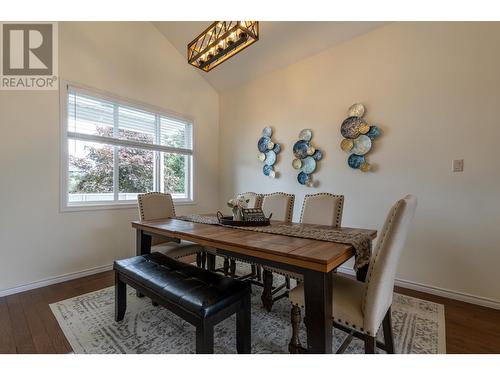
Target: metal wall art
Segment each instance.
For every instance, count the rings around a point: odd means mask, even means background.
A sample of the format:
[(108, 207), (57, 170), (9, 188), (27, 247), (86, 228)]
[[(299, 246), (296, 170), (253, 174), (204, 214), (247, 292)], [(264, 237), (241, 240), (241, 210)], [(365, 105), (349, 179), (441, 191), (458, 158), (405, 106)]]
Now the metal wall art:
[(317, 162), (322, 159), (323, 155), (320, 150), (311, 145), (311, 140), (313, 135), (311, 129), (303, 129), (299, 134), (299, 140), (293, 145), (293, 153), (295, 158), (292, 163), (293, 168), (299, 171), (297, 179), (300, 184), (309, 187), (315, 186), (312, 179), (312, 174), (316, 170)]
[(272, 134), (272, 127), (265, 127), (262, 132), (262, 136), (259, 140), (257, 146), (259, 151), (258, 156), (258, 160), (263, 163), (263, 173), (271, 178), (275, 178), (279, 177), (277, 173), (274, 168), (274, 164), (276, 163), (277, 157), (281, 150), (281, 147), (279, 143), (275, 143), (271, 140)]
[(363, 117), (366, 111), (364, 105), (360, 103), (356, 103), (351, 106), (348, 111), (348, 117), (343, 122), (340, 129), (341, 133), (344, 138), (340, 145), (342, 150), (349, 154), (347, 161), (348, 165), (354, 169), (358, 169), (364, 172), (368, 172), (371, 168), (371, 164), (366, 161), (366, 156), (371, 149), (374, 141), (380, 134), (380, 129), (376, 126), (367, 124)]

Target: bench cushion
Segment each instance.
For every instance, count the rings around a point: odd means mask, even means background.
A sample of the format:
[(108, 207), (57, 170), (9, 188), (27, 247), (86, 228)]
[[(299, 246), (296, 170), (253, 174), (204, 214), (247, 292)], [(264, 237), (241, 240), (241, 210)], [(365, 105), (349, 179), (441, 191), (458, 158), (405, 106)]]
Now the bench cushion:
[(203, 318), (209, 317), (229, 306), (251, 292), (251, 287), (249, 283), (229, 278), (176, 260), (160, 253), (155, 253), (114, 261), (114, 269), (130, 278), (144, 287), (152, 290), (169, 301)]

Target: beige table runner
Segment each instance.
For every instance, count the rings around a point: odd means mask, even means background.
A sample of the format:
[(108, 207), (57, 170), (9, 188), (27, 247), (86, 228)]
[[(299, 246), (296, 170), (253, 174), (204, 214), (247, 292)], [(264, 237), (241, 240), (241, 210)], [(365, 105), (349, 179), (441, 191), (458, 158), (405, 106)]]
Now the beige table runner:
[(204, 215), (187, 215), (185, 216), (177, 216), (176, 219), (204, 224), (216, 225), (250, 231), (273, 234), (331, 242), (346, 244), (353, 246), (355, 250), (355, 263), (354, 268), (356, 271), (369, 263), (371, 255), (372, 243), (370, 236), (361, 230), (351, 229), (343, 229), (327, 228), (323, 226), (314, 226), (295, 223), (288, 224), (284, 223), (273, 223), (269, 226), (260, 226), (246, 227), (223, 225), (219, 223), (216, 216)]

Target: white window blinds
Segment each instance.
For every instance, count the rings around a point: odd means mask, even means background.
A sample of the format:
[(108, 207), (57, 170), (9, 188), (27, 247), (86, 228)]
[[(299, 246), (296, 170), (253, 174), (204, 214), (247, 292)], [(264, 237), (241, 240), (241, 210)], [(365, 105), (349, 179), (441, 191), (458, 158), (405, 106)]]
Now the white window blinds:
[(68, 104), (68, 136), (72, 138), (104, 143), (150, 149), (167, 152), (174, 152), (191, 156), (193, 150), (192, 131), (192, 125), (190, 121), (161, 113), (150, 112), (137, 107), (92, 96), (69, 87)]

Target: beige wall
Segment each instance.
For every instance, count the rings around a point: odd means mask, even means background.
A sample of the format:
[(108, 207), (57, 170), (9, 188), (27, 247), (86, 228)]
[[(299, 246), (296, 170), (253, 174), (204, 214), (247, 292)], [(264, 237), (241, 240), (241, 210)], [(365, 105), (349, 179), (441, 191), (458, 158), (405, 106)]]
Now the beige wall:
[[(497, 152), (500, 136), (497, 111), (500, 101), (500, 23), (394, 23), (268, 75), (247, 85), (224, 93), (221, 97), (220, 151), (221, 185), (220, 204), (239, 191), (284, 191), (296, 194), (295, 217), (297, 221), (303, 194), (323, 191), (345, 194), (346, 198), (343, 225), (380, 229), (391, 203), (408, 193), (415, 194), (420, 199), (416, 217), (398, 273), (400, 279), (494, 300), (500, 301), (500, 229), (500, 157)], [(367, 120), (382, 127), (383, 132), (368, 160), (378, 166), (375, 172), (366, 174), (350, 169), (346, 164), (346, 155), (339, 148), (341, 137), (339, 128), (349, 106), (357, 101), (367, 105)], [(305, 188), (296, 183), (296, 172), (292, 168), (292, 146), (300, 130), (309, 127), (314, 131), (313, 141), (326, 155), (314, 177), (321, 182), (319, 188)], [(276, 140), (284, 146), (276, 168), (282, 173), (279, 179), (271, 180), (262, 175), (256, 147), (262, 128), (268, 125), (274, 127)], [(452, 159), (465, 159), (465, 172), (451, 173)]]
[[(129, 222), (137, 217), (136, 210), (128, 209), (59, 213), (59, 92), (0, 91), (0, 240), (0, 290), (48, 278), (110, 264), (114, 259), (127, 256), (133, 252), (133, 233)], [(198, 73), (188, 67), (185, 60), (151, 23), (108, 23), (60, 23), (59, 65), (61, 78), (191, 116), (195, 119), (195, 193), (199, 204), (178, 209), (179, 213), (213, 211), (218, 203), (212, 198), (218, 196), (218, 107), (218, 95)]]

